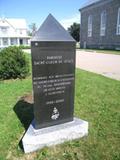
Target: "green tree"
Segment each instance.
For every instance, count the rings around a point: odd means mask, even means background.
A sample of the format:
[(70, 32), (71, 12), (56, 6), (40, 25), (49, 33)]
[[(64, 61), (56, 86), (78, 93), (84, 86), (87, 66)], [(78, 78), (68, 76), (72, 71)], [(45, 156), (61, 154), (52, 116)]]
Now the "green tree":
[(80, 24), (77, 23), (73, 23), (68, 29), (69, 32), (74, 39), (78, 42), (79, 42), (80, 38)]
[(30, 36), (34, 36), (34, 35), (37, 30), (37, 28), (36, 23), (33, 23), (29, 25), (30, 31), (29, 29), (28, 33)]

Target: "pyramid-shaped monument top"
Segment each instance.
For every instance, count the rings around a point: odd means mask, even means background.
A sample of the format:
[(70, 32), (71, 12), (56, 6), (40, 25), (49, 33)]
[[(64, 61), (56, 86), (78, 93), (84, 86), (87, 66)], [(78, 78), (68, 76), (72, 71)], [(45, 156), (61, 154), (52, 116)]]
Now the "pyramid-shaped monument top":
[(32, 39), (32, 41), (69, 41), (73, 42), (75, 41), (72, 37), (61, 25), (50, 13), (48, 16), (41, 26), (36, 33)]

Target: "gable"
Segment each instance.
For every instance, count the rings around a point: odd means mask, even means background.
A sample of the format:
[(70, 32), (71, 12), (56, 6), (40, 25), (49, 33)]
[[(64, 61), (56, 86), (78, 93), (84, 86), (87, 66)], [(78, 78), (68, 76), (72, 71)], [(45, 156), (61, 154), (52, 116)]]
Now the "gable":
[(0, 27), (11, 27), (15, 29), (26, 29), (27, 27), (25, 19), (14, 19), (4, 18), (0, 18)]

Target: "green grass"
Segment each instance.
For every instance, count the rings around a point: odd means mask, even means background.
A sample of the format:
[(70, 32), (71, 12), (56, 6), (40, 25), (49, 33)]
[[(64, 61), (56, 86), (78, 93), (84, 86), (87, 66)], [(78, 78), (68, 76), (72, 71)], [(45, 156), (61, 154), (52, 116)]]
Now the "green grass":
[(111, 50), (97, 49), (77, 49), (81, 51), (93, 52), (98, 53), (111, 54), (120, 55), (120, 51), (115, 50)]
[(89, 134), (87, 137), (55, 146), (48, 148), (44, 148), (40, 151), (28, 154), (24, 154), (19, 145), (21, 139), (25, 131), (29, 125), (33, 117), (32, 110), (32, 105), (26, 103), (19, 98), (28, 93), (32, 91), (32, 87), (31, 76), (24, 80), (12, 80), (8, 81), (0, 82), (0, 160), (63, 160), (120, 160), (120, 81), (113, 80), (105, 77), (88, 72), (81, 70), (76, 70), (76, 81), (75, 104), (75, 116), (76, 116), (89, 122)]

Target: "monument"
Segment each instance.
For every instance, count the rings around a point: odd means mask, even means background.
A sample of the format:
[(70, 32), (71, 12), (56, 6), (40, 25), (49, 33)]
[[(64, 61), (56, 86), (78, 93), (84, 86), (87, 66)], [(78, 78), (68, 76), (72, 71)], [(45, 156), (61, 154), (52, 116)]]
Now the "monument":
[(34, 119), (23, 139), (23, 145), (25, 153), (34, 151), (45, 146), (49, 146), (55, 144), (61, 143), (65, 141), (81, 137), (88, 134), (88, 122), (75, 118), (73, 118), (74, 108), (74, 99), (75, 77), (75, 41), (70, 35), (59, 23), (54, 17), (50, 14), (41, 26), (32, 39), (31, 43), (32, 63), (32, 76), (33, 86), (34, 108)]

